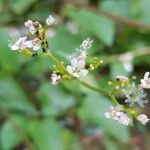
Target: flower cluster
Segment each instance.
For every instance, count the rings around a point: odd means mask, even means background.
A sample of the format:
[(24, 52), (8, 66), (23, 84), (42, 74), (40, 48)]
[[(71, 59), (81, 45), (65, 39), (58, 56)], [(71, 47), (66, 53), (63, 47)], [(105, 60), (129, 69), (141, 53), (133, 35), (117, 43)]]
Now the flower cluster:
[(108, 112), (105, 112), (105, 117), (109, 119), (112, 119), (116, 121), (120, 124), (122, 124), (126, 126), (130, 124), (131, 122), (131, 121), (127, 114), (124, 113), (121, 109), (122, 108), (111, 106), (110, 105), (109, 110)]
[(30, 40), (29, 41), (27, 36), (25, 36), (21, 37), (13, 43), (11, 42), (9, 45), (9, 46), (13, 51), (17, 51), (23, 54), (25, 53), (22, 53), (26, 51), (28, 54), (32, 55), (32, 53), (36, 52), (42, 48), (44, 52), (45, 50), (46, 49), (48, 45), (47, 46), (47, 41), (45, 35), (45, 31), (46, 31), (45, 27), (47, 25), (48, 26), (49, 26), (55, 23), (55, 19), (50, 15), (46, 20), (46, 25), (42, 26), (39, 22), (35, 22), (31, 20), (29, 20), (24, 23), (26, 28), (29, 30), (29, 34), (27, 35), (31, 35), (29, 37)]
[[(119, 104), (120, 108), (118, 107), (110, 107), (109, 112), (106, 112), (105, 114), (106, 118), (110, 118), (118, 122), (119, 123), (126, 125), (128, 125), (132, 123), (132, 116), (134, 117), (143, 124), (145, 125), (149, 120), (147, 116), (144, 114), (139, 114), (139, 113), (134, 111), (133, 108), (138, 106), (143, 107), (148, 103), (147, 96), (147, 94), (144, 89), (150, 89), (150, 83), (149, 72), (146, 72), (143, 79), (139, 80), (142, 82), (140, 84), (136, 84), (135, 82), (124, 76), (120, 76), (122, 75), (116, 77), (116, 83), (112, 83), (110, 84), (113, 88), (112, 92), (111, 94), (115, 97), (121, 96), (126, 98), (125, 99), (124, 103), (130, 104), (128, 105), (121, 105), (117, 102)], [(119, 109), (121, 108), (122, 110)], [(125, 112), (127, 113), (124, 113)]]
[(89, 39), (91, 38), (86, 38), (81, 44), (79, 48), (77, 48), (75, 53), (73, 55), (69, 57), (69, 60), (70, 64), (65, 67), (63, 63), (56, 66), (55, 65), (55, 69), (52, 75), (51, 76), (52, 84), (56, 85), (58, 83), (62, 80), (60, 79), (69, 79), (76, 78), (80, 80), (81, 80), (88, 74), (89, 70), (92, 70), (96, 68), (102, 64), (102, 61), (98, 60), (100, 59), (94, 58), (94, 59), (89, 65), (89, 67), (86, 67), (87, 61), (86, 63), (87, 57), (88, 52), (87, 54), (88, 49), (90, 49), (92, 45), (92, 40)]

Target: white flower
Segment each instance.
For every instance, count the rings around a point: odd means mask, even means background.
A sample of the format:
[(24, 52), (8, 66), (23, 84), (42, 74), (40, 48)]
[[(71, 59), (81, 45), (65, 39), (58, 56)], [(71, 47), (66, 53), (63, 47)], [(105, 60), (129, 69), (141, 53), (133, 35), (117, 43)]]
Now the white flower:
[(150, 76), (149, 78), (150, 72), (146, 72), (143, 79), (139, 80), (141, 81), (141, 87), (146, 89), (150, 89)]
[(41, 40), (37, 38), (36, 38), (31, 41), (32, 43), (32, 47), (34, 51), (36, 51), (40, 49), (41, 47)]
[(88, 74), (88, 70), (86, 69), (85, 68), (85, 60), (84, 59), (80, 59), (80, 55), (79, 57), (73, 57), (71, 60), (71, 65), (68, 65), (67, 68), (68, 73), (72, 75), (77, 78), (81, 79)]
[(91, 48), (92, 46), (92, 42), (94, 41), (89, 39), (91, 38), (86, 38), (82, 43), (80, 46), (80, 49), (83, 51), (85, 51)]
[(120, 124), (122, 124), (126, 126), (130, 124), (131, 121), (130, 120), (128, 116), (126, 115), (128, 114), (123, 113), (119, 107), (110, 106), (109, 109), (109, 111), (107, 112), (105, 112), (105, 117), (109, 119), (112, 119), (116, 121)]
[(124, 88), (121, 90), (123, 94), (124, 94), (126, 98), (125, 102), (128, 103), (130, 103), (130, 106), (132, 106), (136, 103), (140, 105), (142, 107), (146, 106), (144, 105), (149, 101), (145, 99), (147, 98), (146, 97), (147, 95), (144, 91), (140, 86), (136, 86), (135, 83), (133, 83), (128, 86), (129, 87)]
[(126, 126), (130, 124), (131, 123), (130, 119), (126, 114), (122, 113), (121, 112), (119, 118), (118, 123), (119, 123)]
[(116, 77), (116, 80), (120, 81), (124, 83), (128, 81), (129, 79), (127, 77), (120, 75)]
[(60, 82), (61, 78), (61, 76), (54, 73), (52, 73), (51, 76), (52, 84), (56, 85), (57, 84)]
[(31, 34), (35, 34), (35, 33), (37, 30), (35, 26), (34, 27), (34, 22), (31, 20), (29, 20), (25, 22), (25, 27), (26, 25), (27, 29), (28, 27)]
[(31, 20), (29, 20), (24, 23), (26, 27), (31, 28), (29, 27), (33, 26), (33, 21)]
[(122, 54), (119, 59), (123, 64), (124, 69), (129, 72), (132, 72), (133, 70), (133, 66), (132, 62), (133, 58), (134, 57), (132, 53), (128, 52), (130, 53)]
[(18, 50), (22, 50), (26, 48), (27, 48), (27, 46), (26, 41), (27, 37), (21, 37), (23, 38), (19, 38), (14, 44), (9, 44), (9, 46), (13, 51)]
[(136, 119), (140, 122), (145, 125), (150, 119), (144, 114), (141, 114), (137, 116)]
[(56, 23), (54, 17), (51, 15), (49, 15), (46, 20), (46, 24), (49, 26), (55, 24)]
[(91, 47), (92, 43), (92, 41), (88, 38), (84, 40), (80, 46), (80, 48), (76, 49), (78, 51), (74, 54), (72, 54), (74, 55), (70, 57), (70, 59), (71, 65), (68, 65), (67, 68), (68, 73), (77, 78), (81, 79), (88, 74), (88, 70), (85, 67), (86, 62), (87, 50)]

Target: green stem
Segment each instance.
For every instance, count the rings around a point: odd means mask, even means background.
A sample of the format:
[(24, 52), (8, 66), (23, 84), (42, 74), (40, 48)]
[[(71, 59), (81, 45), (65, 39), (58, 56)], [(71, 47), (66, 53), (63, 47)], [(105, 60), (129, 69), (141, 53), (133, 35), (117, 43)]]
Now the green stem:
[(56, 59), (51, 52), (47, 52), (46, 55), (50, 57), (55, 63), (56, 61), (56, 64), (60, 65), (60, 64), (59, 60)]
[(89, 84), (83, 81), (80, 81), (81, 84), (87, 88), (93, 91), (97, 92), (106, 96), (109, 96), (106, 92), (101, 89), (100, 89), (96, 87), (92, 86)]

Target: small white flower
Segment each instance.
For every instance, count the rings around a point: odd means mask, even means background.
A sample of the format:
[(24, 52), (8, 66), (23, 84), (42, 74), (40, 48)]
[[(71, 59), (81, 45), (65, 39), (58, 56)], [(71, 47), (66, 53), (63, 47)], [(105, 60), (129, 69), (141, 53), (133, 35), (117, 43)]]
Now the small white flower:
[(26, 41), (27, 37), (21, 37), (23, 38), (19, 38), (14, 44), (9, 44), (9, 47), (14, 51), (18, 50), (22, 50), (26, 48), (27, 48), (27, 46)]
[(31, 27), (33, 26), (33, 21), (31, 20), (29, 20), (24, 23), (26, 27), (30, 28)]
[(116, 77), (116, 80), (120, 81), (124, 83), (128, 81), (129, 79), (127, 77), (120, 75)]
[(72, 75), (77, 78), (81, 79), (88, 74), (88, 70), (86, 69), (85, 68), (85, 61), (84, 60), (79, 58), (80, 57), (75, 58), (77, 57), (73, 57), (71, 60), (71, 65), (68, 65), (67, 68), (68, 73)]
[(150, 89), (150, 76), (149, 78), (150, 72), (146, 72), (143, 79), (139, 80), (141, 81), (141, 87), (145, 89)]
[(37, 30), (35, 26), (34, 27), (34, 22), (31, 20), (29, 20), (24, 23), (27, 28), (29, 28), (29, 30), (31, 34), (35, 34), (35, 33)]
[(57, 84), (60, 82), (61, 78), (61, 76), (54, 73), (52, 73), (51, 76), (52, 84), (56, 85)]
[(24, 23), (27, 28), (29, 28), (29, 30), (32, 35), (36, 33), (36, 31), (42, 27), (42, 25), (38, 22), (34, 22), (31, 20), (29, 20)]
[(55, 24), (56, 23), (54, 17), (51, 15), (49, 15), (46, 20), (46, 24), (49, 26)]
[(135, 85), (135, 83), (133, 83), (128, 86), (129, 87), (124, 88), (121, 90), (123, 94), (124, 94), (126, 98), (125, 102), (128, 103), (130, 103), (130, 106), (133, 106), (135, 103), (141, 106), (142, 107), (146, 106), (144, 105), (149, 101), (145, 99), (147, 98), (146, 97), (147, 95), (144, 91), (140, 86)]
[(80, 49), (84, 51), (85, 51), (91, 48), (92, 46), (93, 40), (90, 40), (90, 38), (86, 38), (82, 43), (80, 46)]
[(108, 112), (105, 112), (105, 116), (106, 118), (114, 120), (118, 122), (118, 123), (126, 126), (130, 124), (130, 122), (131, 122), (129, 117), (124, 113), (122, 112), (120, 108), (112, 106), (111, 107), (110, 105), (109, 110)]
[(36, 51), (40, 49), (41, 47), (41, 40), (37, 38), (36, 38), (31, 41), (32, 43), (32, 47), (34, 51)]
[(140, 122), (145, 125), (150, 119), (144, 114), (141, 114), (137, 116), (136, 119)]
[(119, 123), (123, 125), (127, 126), (131, 123), (130, 119), (126, 114), (122, 113), (121, 112), (119, 118), (118, 123)]
[(122, 54), (119, 59), (123, 64), (124, 69), (129, 72), (132, 72), (133, 70), (133, 66), (132, 62), (133, 58), (134, 57), (132, 53), (128, 52), (130, 53)]

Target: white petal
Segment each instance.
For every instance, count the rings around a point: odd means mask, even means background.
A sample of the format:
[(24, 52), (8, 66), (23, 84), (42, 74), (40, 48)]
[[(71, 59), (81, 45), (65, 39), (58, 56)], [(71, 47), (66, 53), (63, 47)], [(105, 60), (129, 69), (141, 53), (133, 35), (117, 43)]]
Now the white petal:
[(18, 46), (14, 44), (13, 46), (12, 44), (11, 48), (10, 46), (11, 50), (16, 51), (14, 50), (19, 50), (19, 47)]
[(141, 114), (137, 116), (136, 119), (140, 122), (145, 125), (150, 119), (148, 119), (148, 118), (145, 114)]
[(71, 74), (73, 74), (73, 68), (71, 66), (67, 66), (67, 72)]
[(84, 69), (83, 69), (79, 72), (81, 77), (86, 76), (88, 74), (88, 70)]
[(146, 72), (144, 76), (144, 80), (148, 79), (148, 78), (150, 74), (150, 72)]
[(111, 116), (110, 112), (105, 112), (105, 117), (109, 119), (111, 118)]
[(77, 65), (78, 61), (76, 57), (75, 57), (71, 59), (71, 66), (76, 67), (77, 67)]

